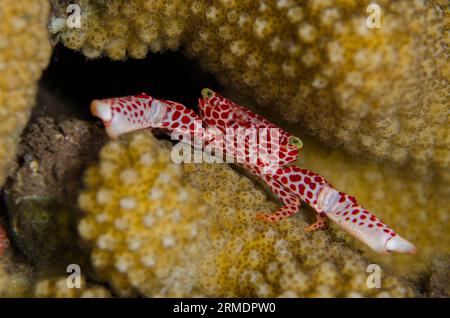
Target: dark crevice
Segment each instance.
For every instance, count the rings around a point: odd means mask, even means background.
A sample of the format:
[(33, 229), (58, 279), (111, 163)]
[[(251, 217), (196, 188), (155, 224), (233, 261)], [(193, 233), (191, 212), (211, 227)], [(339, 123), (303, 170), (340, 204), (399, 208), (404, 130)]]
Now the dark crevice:
[(44, 116), (49, 116), (58, 119), (72, 117), (87, 120), (94, 120), (89, 111), (89, 104), (94, 99), (132, 95), (144, 92), (157, 98), (162, 98), (177, 101), (188, 107), (196, 109), (201, 89), (207, 87), (220, 90), (220, 86), (211, 74), (204, 72), (196, 61), (188, 59), (180, 52), (166, 52), (162, 54), (149, 54), (145, 59), (139, 60), (129, 59), (125, 61), (112, 61), (108, 58), (89, 60), (79, 53), (58, 45), (54, 50), (49, 67), (44, 72), (39, 84), (37, 104), (33, 111), (33, 118)]

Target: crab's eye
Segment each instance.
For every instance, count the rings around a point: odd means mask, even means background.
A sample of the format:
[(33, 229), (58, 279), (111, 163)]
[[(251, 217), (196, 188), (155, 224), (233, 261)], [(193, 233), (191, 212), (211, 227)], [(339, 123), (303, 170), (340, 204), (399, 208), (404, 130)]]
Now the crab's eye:
[(303, 147), (303, 143), (301, 139), (297, 137), (293, 136), (289, 138), (289, 144), (294, 146), (299, 149)]
[(206, 88), (204, 89), (203, 89), (201, 93), (203, 97), (209, 99), (213, 97), (214, 93), (211, 89), (207, 88)]

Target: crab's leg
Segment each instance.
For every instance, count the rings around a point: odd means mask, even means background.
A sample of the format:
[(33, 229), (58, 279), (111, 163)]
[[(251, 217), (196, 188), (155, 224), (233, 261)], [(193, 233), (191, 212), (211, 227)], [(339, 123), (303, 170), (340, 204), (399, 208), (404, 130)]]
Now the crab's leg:
[(9, 246), (10, 244), (10, 242), (7, 236), (6, 232), (3, 227), (4, 226), (0, 225), (0, 256), (2, 255)]
[(322, 177), (309, 170), (301, 169), (295, 166), (280, 168), (273, 177), (275, 180), (282, 184), (285, 189), (290, 189), (291, 193), (296, 193), (300, 199), (306, 202), (318, 212), (319, 216), (326, 216), (334, 221), (350, 234), (363, 242), (374, 250), (380, 253), (386, 253), (393, 251), (408, 253), (413, 253), (417, 250), (411, 243), (401, 237), (375, 216), (358, 204), (355, 198), (346, 194), (336, 190)]
[[(277, 211), (271, 214), (257, 213), (257, 219), (264, 220), (270, 222), (277, 222), (298, 212), (301, 203), (299, 195), (293, 193), (291, 188), (284, 186), (281, 182), (276, 180), (270, 175), (263, 175), (261, 176), (270, 189), (285, 205)], [(318, 209), (316, 216), (316, 222), (306, 228), (307, 231), (311, 231), (320, 229), (326, 227), (328, 223), (328, 219), (324, 213)], [(289, 169), (279, 169), (276, 173), (281, 174), (285, 170), (291, 170)]]
[(315, 211), (317, 212), (315, 216), (316, 217), (316, 221), (314, 223), (304, 229), (308, 232), (310, 232), (325, 228), (328, 226), (328, 219), (327, 215), (323, 212), (319, 212)]
[(298, 212), (301, 203), (299, 197), (289, 192), (289, 190), (284, 188), (282, 184), (274, 179), (268, 175), (262, 175), (262, 178), (269, 187), (270, 189), (284, 204), (280, 209), (275, 212), (271, 214), (259, 213), (256, 216), (256, 218), (262, 220), (274, 223), (279, 221), (294, 214)]

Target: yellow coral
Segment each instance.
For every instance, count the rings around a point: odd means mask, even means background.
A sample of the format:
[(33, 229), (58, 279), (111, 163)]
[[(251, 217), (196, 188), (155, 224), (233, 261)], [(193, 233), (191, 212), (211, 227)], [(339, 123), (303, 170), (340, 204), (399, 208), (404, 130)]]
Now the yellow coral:
[(32, 285), (33, 281), (32, 268), (22, 263), (15, 259), (10, 251), (0, 257), (0, 298), (9, 297), (26, 297), (30, 296), (30, 289)]
[(79, 23), (79, 27), (74, 24), (72, 27), (66, 23), (66, 19), (77, 18), (73, 15), (79, 12), (67, 13), (67, 4), (62, 4), (58, 1), (52, 1), (54, 12), (49, 24), (50, 33), (57, 34), (64, 45), (72, 49), (80, 50), (88, 57), (95, 58), (105, 54), (115, 60), (122, 60), (128, 55), (134, 58), (144, 58), (149, 50), (156, 52), (168, 49), (174, 50), (178, 48), (186, 28), (190, 1), (142, 0), (125, 1), (121, 0), (107, 1), (92, 1), (82, 0), (78, 2), (81, 9)]
[(31, 108), (34, 104), (37, 83), (42, 71), (47, 65), (51, 50), (46, 25), (48, 17), (49, 6), (47, 0), (1, 0), (0, 5), (0, 127), (0, 185), (3, 183), (9, 164), (15, 154), (18, 138), (28, 119)]
[(96, 298), (111, 297), (110, 293), (104, 286), (86, 282), (85, 278), (81, 276), (79, 281), (80, 285), (73, 288), (69, 288), (68, 282), (74, 282), (70, 276), (42, 277), (43, 275), (48, 276), (45, 272), (46, 268), (41, 271), (37, 268), (31, 266), (10, 250), (0, 257), (0, 298), (9, 297), (37, 297), (60, 298)]
[(36, 282), (34, 287), (33, 296), (40, 298), (105, 298), (110, 297), (110, 292), (102, 286), (87, 284), (84, 277), (80, 277), (80, 285), (77, 287), (69, 288), (69, 285), (67, 283), (67, 277), (55, 277), (53, 278), (41, 279)]
[(267, 199), (265, 193), (259, 189), (246, 177), (240, 175), (225, 164), (186, 164), (179, 166), (170, 162), (170, 152), (147, 133), (135, 133), (130, 136), (128, 141), (108, 143), (102, 151), (99, 164), (90, 168), (85, 175), (87, 188), (80, 196), (79, 202), (86, 215), (79, 225), (80, 234), (92, 247), (92, 261), (100, 277), (111, 283), (119, 294), (130, 295), (134, 289), (146, 296), (192, 296), (196, 295), (217, 296), (293, 296), (297, 297), (332, 296), (412, 296), (415, 292), (404, 282), (385, 272), (383, 278), (390, 283), (380, 289), (371, 289), (367, 287), (366, 259), (343, 243), (335, 240), (322, 230), (309, 235), (303, 229), (307, 224), (302, 213), (274, 225), (256, 221), (255, 214), (259, 211), (269, 212), (274, 210), (277, 204)]
[[(85, 26), (80, 29), (53, 29), (68, 47), (81, 50), (89, 57), (96, 57), (104, 52), (114, 59), (122, 59), (127, 55), (138, 58), (144, 57), (149, 48), (155, 52), (168, 48), (175, 49), (182, 43), (188, 55), (200, 59), (201, 64), (216, 74), (225, 85), (237, 87), (281, 118), (301, 124), (323, 140), (341, 145), (352, 153), (405, 165), (411, 163), (417, 173), (432, 175), (436, 171), (449, 181), (450, 135), (448, 127), (449, 106), (448, 25), (450, 10), (444, 1), (377, 1), (381, 9), (381, 28), (368, 28), (366, 21), (373, 12), (366, 11), (371, 0), (321, 1), (279, 0), (275, 1), (199, 0), (141, 0), (104, 2), (106, 1), (81, 1)], [(54, 16), (53, 21), (65, 11)]]
[[(229, 6), (218, 0), (205, 7), (229, 12), (219, 21), (208, 21), (198, 26), (198, 32), (187, 32), (190, 36), (186, 44), (189, 55), (198, 58), (206, 68), (218, 74), (224, 84), (235, 87), (268, 108), (267, 113), (276, 113), (284, 120), (299, 123), (327, 142), (341, 145), (354, 154), (379, 159), (387, 159), (399, 165), (411, 163), (418, 173), (431, 175), (436, 171), (449, 180), (450, 143), (448, 90), (449, 86), (448, 67), (448, 39), (445, 35), (448, 24), (449, 6), (439, 7), (431, 3), (404, 1), (377, 1), (381, 8), (381, 29), (369, 29), (365, 23), (370, 13), (365, 10), (372, 1), (256, 1), (251, 4), (231, 1)], [(218, 36), (204, 37), (197, 34), (217, 34)]]
[(192, 276), (196, 277), (195, 270), (196, 258), (201, 251), (198, 247), (206, 240), (201, 221), (207, 217), (207, 208), (199, 202), (199, 194), (183, 181), (181, 167), (170, 162), (169, 152), (151, 138), (141, 133), (133, 136), (127, 146), (114, 141), (102, 149), (100, 166), (89, 169), (86, 175), (86, 181), (88, 188), (79, 198), (80, 207), (88, 213), (79, 224), (79, 230), (82, 237), (93, 245), (92, 262), (97, 269), (99, 277), (110, 282), (115, 290), (122, 295), (132, 295), (136, 290), (145, 295), (167, 295), (174, 296), (190, 294), (192, 289)]

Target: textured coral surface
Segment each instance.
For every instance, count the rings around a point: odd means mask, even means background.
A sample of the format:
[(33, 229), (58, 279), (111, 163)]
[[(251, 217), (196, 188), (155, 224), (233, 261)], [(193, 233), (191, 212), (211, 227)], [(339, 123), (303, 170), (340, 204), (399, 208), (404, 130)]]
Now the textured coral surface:
[(32, 270), (30, 267), (15, 259), (12, 254), (8, 252), (8, 253), (0, 257), (0, 298), (9, 297), (26, 297), (30, 296), (30, 289), (32, 285), (31, 281), (32, 277)]
[(29, 117), (31, 107), (34, 106), (36, 89), (36, 83), (40, 76), (42, 71), (47, 65), (51, 50), (46, 26), (50, 7), (47, 0), (1, 0), (0, 5), (0, 126), (0, 183), (2, 185), (10, 163), (15, 154), (19, 136)]
[[(111, 297), (109, 290), (104, 287), (99, 285), (86, 283), (85, 278), (81, 276), (78, 281), (69, 278), (65, 276), (60, 276), (62, 277), (44, 278), (39, 280), (35, 283), (32, 296), (40, 298), (102, 298)], [(76, 288), (69, 288), (68, 281), (71, 285), (69, 286), (76, 286)]]
[(92, 261), (100, 277), (110, 283), (120, 295), (131, 295), (138, 292), (147, 296), (293, 296), (391, 296), (398, 297), (415, 295), (414, 290), (403, 280), (383, 271), (383, 289), (371, 289), (367, 287), (366, 259), (342, 242), (335, 239), (322, 230), (309, 235), (303, 229), (307, 224), (303, 213), (274, 225), (255, 220), (255, 214), (259, 211), (269, 212), (276, 208), (276, 203), (266, 197), (265, 193), (249, 179), (223, 164), (186, 164), (179, 166), (170, 162), (170, 152), (158, 141), (146, 133), (137, 133), (120, 142), (111, 142), (103, 148), (99, 164), (89, 169), (85, 175), (87, 189), (80, 195), (79, 202), (87, 215), (79, 224), (80, 235), (92, 246)]
[[(36, 272), (34, 268), (30, 266), (22, 259), (9, 252), (0, 258), (0, 298), (7, 297), (41, 297), (64, 298), (78, 298), (85, 297), (90, 298), (111, 297), (110, 292), (103, 286), (93, 283), (87, 283), (83, 276), (76, 279), (65, 276), (60, 276), (46, 277)], [(69, 288), (68, 283), (73, 284), (79, 288)]]
[(144, 133), (133, 136), (129, 144), (123, 145), (119, 142), (111, 142), (101, 150), (99, 166), (89, 168), (86, 174), (87, 191), (81, 194), (79, 200), (80, 207), (88, 214), (80, 221), (79, 228), (81, 236), (90, 243), (93, 249), (91, 259), (100, 279), (108, 281), (119, 295), (133, 295), (137, 291), (146, 295), (159, 295), (184, 296), (194, 294), (193, 277), (197, 277), (196, 270), (196, 258), (203, 248), (207, 247), (205, 232), (199, 229), (208, 212), (205, 206), (199, 203), (199, 192), (192, 189), (183, 178), (181, 166), (172, 163), (167, 151), (162, 151), (152, 138)]
[(149, 49), (154, 52), (183, 47), (188, 55), (199, 59), (204, 67), (217, 75), (225, 85), (238, 88), (259, 102), (267, 113), (277, 114), (278, 118), (299, 123), (321, 139), (341, 146), (355, 154), (411, 166), (422, 175), (433, 175), (435, 171), (449, 181), (450, 135), (448, 127), (449, 105), (448, 28), (450, 9), (441, 2), (401, 0), (397, 1), (378, 0), (381, 10), (381, 28), (368, 28), (366, 22), (371, 13), (366, 10), (371, 1), (339, 0), (308, 1), (288, 0), (259, 1), (247, 0), (175, 0), (171, 1), (153, 0), (111, 1), (81, 0), (83, 26), (79, 29), (67, 29), (60, 23), (65, 7), (57, 5), (50, 27), (52, 33), (59, 33), (62, 42), (68, 47), (81, 50), (87, 56), (93, 58), (105, 53), (113, 59), (143, 58)]

